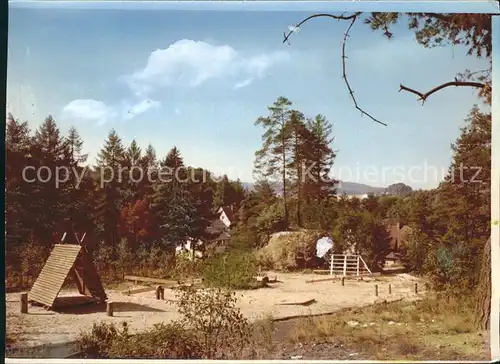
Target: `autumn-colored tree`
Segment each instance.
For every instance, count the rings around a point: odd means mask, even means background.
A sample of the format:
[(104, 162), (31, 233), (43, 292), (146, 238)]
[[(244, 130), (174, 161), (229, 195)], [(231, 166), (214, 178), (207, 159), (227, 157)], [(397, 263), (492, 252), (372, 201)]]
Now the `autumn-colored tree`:
[(145, 199), (143, 200), (137, 200), (126, 205), (121, 209), (120, 224), (120, 235), (126, 238), (130, 248), (136, 249), (140, 245), (145, 242), (150, 242), (155, 239), (156, 225), (155, 217), (150, 209), (150, 203)]

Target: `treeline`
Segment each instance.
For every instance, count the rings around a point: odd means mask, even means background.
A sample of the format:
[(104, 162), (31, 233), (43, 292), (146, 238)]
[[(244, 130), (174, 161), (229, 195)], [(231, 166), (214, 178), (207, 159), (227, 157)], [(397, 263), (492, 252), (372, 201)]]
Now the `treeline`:
[[(323, 231), (333, 237), (337, 249), (345, 249), (353, 243), (374, 269), (380, 268), (389, 249), (389, 239), (385, 221), (393, 217), (406, 227), (403, 245), (407, 267), (419, 273), (430, 275), (437, 287), (451, 286), (470, 290), (478, 281), (480, 256), (490, 232), (491, 115), (474, 108), (453, 148), (453, 158), (447, 178), (435, 190), (406, 192), (400, 196), (371, 196), (362, 200), (336, 195), (336, 181), (330, 173), (337, 151), (332, 149), (332, 125), (321, 114), (310, 118), (291, 107), (293, 103), (281, 96), (269, 109), (269, 114), (256, 120), (256, 125), (263, 128), (262, 147), (256, 152), (255, 169), (260, 178), (249, 192), (241, 182), (213, 176), (210, 171), (185, 165), (180, 151), (174, 146), (163, 158), (158, 158), (152, 145), (142, 150), (134, 140), (127, 147), (115, 131), (110, 132), (93, 166), (88, 166), (82, 140), (73, 127), (66, 136), (61, 135), (55, 120), (49, 116), (37, 130), (31, 132), (28, 122), (21, 122), (10, 115), (7, 122), (6, 159), (6, 229), (7, 276), (11, 286), (27, 285), (36, 277), (51, 247), (65, 231), (65, 222), (70, 221), (98, 242), (97, 263), (101, 272), (114, 272), (111, 276), (132, 270), (165, 276), (173, 272), (175, 247), (189, 240), (208, 241), (212, 238), (206, 228), (216, 216), (218, 207), (232, 205), (235, 212), (236, 225), (232, 230), (231, 249), (240, 252), (250, 252), (266, 244), (271, 234), (282, 230), (303, 228)], [(70, 171), (66, 181), (57, 186), (54, 180), (25, 182), (22, 175), (27, 165), (54, 174), (63, 167)], [(159, 174), (164, 168), (177, 171), (177, 177), (164, 181)], [(139, 178), (140, 170), (148, 172), (149, 178)], [(32, 181), (34, 174), (32, 169), (24, 174)], [(80, 181), (81, 171), (88, 171)], [(236, 266), (243, 263), (235, 258)]]
[[(35, 276), (53, 244), (59, 240), (70, 222), (81, 232), (86, 231), (88, 239), (95, 239), (99, 244), (98, 253), (103, 266), (120, 259), (123, 251), (136, 252), (144, 247), (151, 257), (171, 256), (176, 246), (191, 239), (195, 241), (211, 239), (205, 228), (213, 218), (218, 207), (228, 205), (238, 206), (243, 199), (245, 193), (240, 181), (229, 181), (227, 177), (215, 178), (209, 171), (185, 166), (179, 150), (175, 146), (162, 159), (157, 159), (154, 148), (150, 145), (143, 152), (134, 140), (127, 148), (114, 129), (110, 132), (97, 158), (95, 166), (86, 165), (87, 156), (83, 152), (83, 142), (75, 128), (71, 128), (66, 136), (61, 135), (56, 122), (51, 116), (47, 117), (41, 126), (32, 133), (27, 122), (22, 122), (9, 115), (7, 122), (6, 155), (6, 253), (8, 272), (18, 276), (17, 283), (23, 285), (23, 277), (31, 281)], [(164, 177), (160, 175), (164, 170), (171, 171), (171, 176)], [(165, 262), (153, 262), (152, 266), (165, 265)]]

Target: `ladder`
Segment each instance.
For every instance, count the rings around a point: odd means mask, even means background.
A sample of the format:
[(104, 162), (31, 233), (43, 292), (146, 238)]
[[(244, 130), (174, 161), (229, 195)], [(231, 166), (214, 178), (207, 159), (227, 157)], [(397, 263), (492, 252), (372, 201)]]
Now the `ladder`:
[(361, 276), (372, 275), (372, 273), (365, 262), (360, 255), (340, 254), (331, 254), (330, 259), (330, 275), (355, 276)]

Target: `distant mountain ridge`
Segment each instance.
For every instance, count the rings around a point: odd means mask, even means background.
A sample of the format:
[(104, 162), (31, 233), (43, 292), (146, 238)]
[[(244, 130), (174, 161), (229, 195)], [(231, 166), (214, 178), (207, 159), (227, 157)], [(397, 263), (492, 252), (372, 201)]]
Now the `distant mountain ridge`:
[[(361, 183), (345, 181), (340, 181), (338, 185), (336, 186), (338, 195), (356, 195), (373, 194), (377, 195), (382, 194), (400, 195), (404, 195), (412, 192), (412, 188), (402, 183), (393, 184), (387, 187), (375, 187)], [(254, 183), (242, 182), (242, 185), (248, 190), (253, 190)], [(281, 187), (279, 183), (274, 183), (274, 188), (279, 195), (281, 192)]]

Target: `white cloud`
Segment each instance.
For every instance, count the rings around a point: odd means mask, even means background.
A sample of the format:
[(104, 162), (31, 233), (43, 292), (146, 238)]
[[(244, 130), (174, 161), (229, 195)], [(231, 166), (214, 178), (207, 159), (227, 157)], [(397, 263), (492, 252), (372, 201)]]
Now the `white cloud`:
[(136, 95), (145, 95), (158, 88), (178, 86), (195, 87), (210, 80), (231, 78), (260, 79), (266, 76), (271, 67), (289, 60), (290, 56), (287, 52), (279, 51), (254, 55), (245, 55), (228, 45), (217, 46), (206, 42), (184, 39), (171, 44), (168, 48), (155, 50), (149, 56), (145, 67), (129, 75), (122, 77)]
[(76, 99), (67, 104), (63, 109), (63, 113), (66, 117), (71, 118), (77, 119), (97, 122), (98, 124), (102, 124), (107, 122), (116, 117), (116, 112), (113, 108), (108, 106), (103, 102), (92, 99)]
[(157, 108), (161, 105), (158, 101), (146, 99), (134, 102), (123, 102), (119, 105), (115, 106), (109, 106), (103, 102), (91, 99), (79, 99), (69, 102), (63, 109), (63, 114), (65, 117), (87, 121), (95, 122), (100, 125), (115, 120), (120, 114), (123, 119), (131, 119), (153, 108)]

